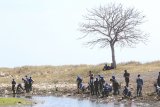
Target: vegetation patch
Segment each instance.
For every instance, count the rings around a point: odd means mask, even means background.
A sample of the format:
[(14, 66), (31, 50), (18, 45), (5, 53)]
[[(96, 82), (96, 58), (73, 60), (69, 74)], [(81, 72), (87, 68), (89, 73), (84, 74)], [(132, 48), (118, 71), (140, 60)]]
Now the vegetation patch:
[(26, 105), (31, 104), (31, 101), (26, 100), (21, 98), (0, 98), (0, 106), (3, 105), (14, 105), (19, 104)]

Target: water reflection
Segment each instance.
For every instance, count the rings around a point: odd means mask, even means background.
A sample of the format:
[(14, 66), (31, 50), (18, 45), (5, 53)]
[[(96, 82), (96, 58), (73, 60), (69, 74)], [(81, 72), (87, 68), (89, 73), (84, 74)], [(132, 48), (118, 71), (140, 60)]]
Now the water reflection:
[(9, 106), (12, 107), (136, 107), (134, 103), (130, 102), (129, 104), (115, 103), (101, 104), (103, 103), (96, 103), (96, 101), (92, 101), (88, 100), (77, 99), (65, 97), (61, 97), (47, 96), (44, 97), (40, 96), (26, 96), (26, 98), (37, 102), (37, 104), (33, 104), (26, 106), (22, 105), (24, 106), (19, 105), (15, 106)]
[(34, 100), (39, 101), (41, 102), (36, 105), (29, 106), (32, 107), (137, 107), (132, 102), (128, 104), (124, 104), (118, 103), (117, 104), (113, 103), (104, 104), (100, 103), (96, 103), (96, 101), (85, 100), (79, 99), (81, 100), (77, 99), (62, 97), (56, 97), (51, 96), (47, 97), (33, 97)]

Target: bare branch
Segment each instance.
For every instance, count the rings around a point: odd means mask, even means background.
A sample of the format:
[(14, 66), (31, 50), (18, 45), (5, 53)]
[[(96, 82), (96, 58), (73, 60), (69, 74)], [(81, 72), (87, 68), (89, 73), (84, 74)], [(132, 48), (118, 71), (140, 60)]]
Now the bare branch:
[[(94, 38), (87, 42), (86, 44), (90, 46), (94, 46), (98, 44), (103, 48), (109, 45), (114, 54), (114, 48), (115, 44), (122, 47), (127, 46), (133, 46), (139, 43), (140, 42), (146, 42), (148, 36), (146, 36), (146, 34), (140, 30), (140, 25), (144, 23), (144, 20), (145, 16), (140, 12), (134, 8), (124, 8), (122, 4), (117, 5), (115, 4), (110, 4), (107, 6), (103, 6), (105, 7), (100, 6), (99, 8), (95, 8), (90, 10), (88, 10), (88, 14), (83, 18), (85, 18), (85, 22), (82, 23), (79, 30), (85, 34), (82, 38), (86, 37), (91, 36), (90, 38)], [(116, 55), (112, 54), (112, 59)], [(114, 62), (116, 61), (113, 59), (113, 63)]]

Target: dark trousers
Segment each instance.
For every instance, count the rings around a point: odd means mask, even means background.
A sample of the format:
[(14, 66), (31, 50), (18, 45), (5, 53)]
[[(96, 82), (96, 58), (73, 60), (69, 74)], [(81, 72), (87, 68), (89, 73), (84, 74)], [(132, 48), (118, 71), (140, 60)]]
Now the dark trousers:
[(127, 77), (125, 79), (126, 85), (128, 88), (129, 84), (129, 78)]
[(77, 90), (79, 94), (80, 86), (80, 82), (78, 82), (77, 85)]
[(25, 88), (27, 94), (29, 91), (29, 84), (27, 83), (25, 83)]
[(15, 93), (15, 85), (12, 85), (12, 89), (14, 95)]
[(95, 94), (98, 96), (99, 95), (98, 86), (96, 86), (95, 89)]
[(101, 93), (103, 89), (103, 84), (100, 84), (99, 87), (99, 92)]
[(142, 95), (142, 91), (141, 93), (142, 89), (142, 85), (137, 85), (137, 96), (141, 96)]
[(90, 85), (91, 96), (92, 95), (94, 95), (94, 85)]
[(126, 86), (128, 87), (129, 86), (129, 82), (126, 82)]
[(113, 94), (116, 95), (118, 94), (119, 96), (119, 91), (118, 87), (114, 87), (116, 88), (113, 88), (113, 92), (114, 90)]
[(81, 88), (80, 87), (80, 82), (78, 82), (77, 85), (77, 89)]
[(106, 95), (108, 98), (109, 92), (109, 90), (103, 90), (102, 93), (102, 97), (104, 97)]

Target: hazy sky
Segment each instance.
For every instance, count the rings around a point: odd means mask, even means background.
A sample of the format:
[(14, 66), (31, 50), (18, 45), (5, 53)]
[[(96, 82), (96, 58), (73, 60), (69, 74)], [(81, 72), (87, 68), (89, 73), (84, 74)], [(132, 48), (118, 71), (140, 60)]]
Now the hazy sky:
[[(100, 48), (96, 47), (92, 49), (88, 48), (83, 45), (84, 40), (76, 40), (83, 35), (78, 29), (80, 22), (83, 22), (83, 18), (82, 16), (86, 14), (86, 9), (89, 9), (115, 1), (113, 0), (1, 0), (0, 3), (0, 67), (13, 67), (27, 65), (57, 65), (80, 64), (97, 64), (105, 62), (111, 62), (111, 55), (110, 48)], [(159, 12), (160, 8), (158, 0), (114, 0), (117, 2), (122, 3), (127, 6), (133, 6), (144, 13), (147, 17), (147, 22), (142, 26), (142, 30), (150, 34), (149, 40), (147, 45), (142, 44), (138, 44), (135, 48), (122, 48), (116, 47), (116, 58), (118, 63), (122, 62), (131, 61), (131, 60), (143, 62), (158, 60), (160, 59), (160, 28), (159, 30), (160, 22), (160, 14)]]

